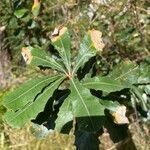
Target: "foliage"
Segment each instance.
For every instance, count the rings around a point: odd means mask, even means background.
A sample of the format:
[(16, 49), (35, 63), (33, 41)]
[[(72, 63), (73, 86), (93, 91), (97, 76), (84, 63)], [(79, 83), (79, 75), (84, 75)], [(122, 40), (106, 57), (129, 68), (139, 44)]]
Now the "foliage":
[[(6, 26), (6, 43), (5, 47), (9, 48), (11, 52), (11, 57), (14, 58), (14, 62), (18, 62), (20, 59), (20, 50), (22, 46), (28, 45), (32, 45), (36, 44), (42, 47), (46, 47), (49, 42), (48, 38), (49, 34), (53, 27), (59, 24), (64, 24), (71, 29), (71, 31), (75, 34), (74, 39), (73, 47), (78, 46), (78, 42), (81, 35), (83, 36), (88, 29), (93, 28), (103, 31), (103, 35), (106, 43), (107, 50), (105, 53), (105, 59), (109, 59), (105, 66), (109, 69), (108, 66), (112, 67), (113, 64), (118, 62), (125, 58), (129, 58), (133, 60), (140, 61), (149, 54), (148, 49), (149, 41), (149, 37), (148, 33), (149, 29), (148, 25), (149, 23), (149, 18), (148, 1), (146, 0), (139, 1), (133, 0), (134, 1), (124, 0), (121, 1), (117, 0), (111, 0), (101, 1), (93, 0), (92, 2), (88, 1), (84, 1), (68, 0), (60, 0), (52, 1), (46, 0), (43, 2), (35, 9), (34, 5), (30, 1), (22, 0), (2, 0), (0, 3), (0, 11), (1, 15), (0, 24), (2, 26)], [(87, 14), (92, 13), (92, 18)], [(78, 10), (80, 10), (80, 16)]]
[[(139, 103), (143, 104), (144, 109), (148, 109), (143, 99), (136, 86), (139, 85), (149, 84), (149, 73), (146, 66), (142, 68), (145, 73), (141, 72), (140, 67), (128, 60), (117, 66), (107, 75), (103, 76), (99, 74), (93, 76), (94, 71), (93, 68), (86, 70), (87, 74), (80, 79), (80, 75), (77, 70), (83, 71), (90, 59), (101, 54), (104, 47), (104, 44), (101, 37), (102, 33), (97, 30), (89, 30), (84, 37), (80, 45), (77, 56), (73, 59), (71, 55), (71, 40), (69, 30), (65, 27), (59, 27), (54, 30), (51, 37), (51, 43), (57, 51), (57, 53), (52, 52), (50, 57), (44, 50), (37, 46), (33, 47), (30, 46), (22, 48), (22, 55), (26, 63), (33, 66), (50, 68), (56, 70), (57, 73), (53, 76), (48, 75), (37, 79), (33, 79), (22, 85), (5, 96), (3, 103), (7, 110), (7, 112), (4, 116), (4, 120), (13, 127), (21, 127), (31, 120), (34, 123), (41, 124), (41, 136), (46, 133), (45, 126), (49, 129), (64, 133), (70, 133), (72, 126), (74, 129), (74, 133), (76, 136), (76, 144), (80, 149), (80, 144), (83, 143), (89, 139), (88, 137), (100, 132), (101, 127), (105, 125), (105, 119), (110, 115), (112, 116), (114, 123), (119, 125), (129, 123), (129, 119), (125, 116), (126, 112), (126, 106), (120, 101), (121, 95), (115, 98), (111, 94), (119, 95), (122, 90), (127, 90), (130, 95), (140, 96)], [(87, 134), (87, 138), (81, 140), (80, 136), (83, 136)], [(104, 111), (109, 110), (108, 114)], [(126, 97), (124, 100), (129, 101)], [(46, 119), (42, 119), (45, 115)], [(91, 145), (95, 146), (92, 142)]]
[[(101, 134), (101, 130), (104, 125), (107, 129), (106, 121), (113, 127), (117, 124), (117, 129), (126, 125), (119, 125), (129, 123), (129, 119), (125, 116), (127, 108), (127, 114), (130, 114), (131, 107), (142, 116), (144, 121), (149, 120), (150, 94), (149, 86), (150, 82), (149, 73), (149, 53), (148, 49), (149, 43), (149, 17), (148, 0), (143, 0), (139, 1), (133, 0), (107, 0), (103, 1), (92, 0), (94, 1), (59, 0), (51, 1), (47, 0), (39, 2), (38, 0), (31, 1), (19, 0), (1, 0), (0, 5), (0, 11), (1, 15), (0, 22), (0, 26), (6, 26), (5, 32), (6, 36), (5, 41), (4, 48), (9, 49), (11, 57), (17, 65), (21, 58), (20, 50), (23, 46), (22, 55), (27, 64), (31, 66), (38, 66), (41, 70), (46, 69), (54, 70), (54, 75), (43, 76), (40, 78), (30, 80), (4, 98), (4, 104), (8, 110), (5, 116), (5, 120), (11, 125), (15, 127), (20, 127), (31, 120), (34, 124), (41, 132), (37, 131), (38, 137), (42, 137), (54, 130), (64, 133), (69, 133), (72, 127), (76, 138), (75, 144), (81, 148), (87, 149), (83, 143), (89, 143), (88, 140), (93, 141), (93, 143), (98, 144), (97, 135)], [(90, 30), (87, 34), (86, 31), (92, 28), (98, 29), (103, 32), (103, 41), (101, 39), (101, 33), (96, 30)], [(58, 26), (54, 31), (51, 37), (50, 32), (54, 26)], [(79, 44), (80, 38), (86, 34), (81, 44)], [(121, 138), (118, 132), (114, 132), (117, 136)], [(63, 25), (67, 26), (71, 30), (69, 31)], [(92, 34), (97, 35), (93, 40)], [(102, 50), (104, 46), (104, 40), (106, 49)], [(49, 37), (52, 39), (50, 44)], [(34, 73), (33, 78), (37, 77)], [(92, 145), (88, 144), (88, 148)]]

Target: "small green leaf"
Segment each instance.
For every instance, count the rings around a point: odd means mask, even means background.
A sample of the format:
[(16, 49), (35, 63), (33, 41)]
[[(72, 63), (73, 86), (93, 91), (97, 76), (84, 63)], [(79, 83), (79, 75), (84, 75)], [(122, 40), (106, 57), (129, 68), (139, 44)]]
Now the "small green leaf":
[(4, 106), (8, 108), (9, 109), (13, 109), (11, 110), (16, 111), (24, 106), (30, 102), (33, 101), (34, 97), (39, 93), (40, 93), (43, 88), (52, 82), (53, 82), (59, 78), (61, 76), (45, 76), (47, 77), (43, 77), (38, 79), (32, 79), (27, 82), (19, 87), (20, 88), (17, 88), (4, 97), (4, 101), (3, 102)]
[(77, 57), (76, 59), (75, 66), (73, 72), (74, 74), (79, 68), (80, 67), (84, 66), (85, 62), (87, 62), (91, 57), (95, 56), (97, 52), (100, 52), (100, 54), (103, 48), (104, 48), (104, 44), (101, 37), (102, 35), (103, 34), (99, 31), (95, 30), (90, 30), (85, 36), (80, 46), (79, 52)]
[(13, 127), (21, 127), (30, 120), (35, 118), (39, 112), (43, 111), (46, 103), (51, 96), (52, 96), (54, 91), (57, 89), (60, 84), (64, 79), (64, 76), (61, 77), (54, 82), (49, 85), (46, 89), (44, 89), (43, 93), (39, 94), (36, 99), (28, 103), (22, 108), (16, 111), (12, 111), (10, 110), (6, 112), (8, 113), (5, 113), (4, 118), (4, 119), (7, 123)]
[(26, 63), (29, 64), (36, 66), (39, 66), (50, 67), (50, 68), (58, 70), (62, 72), (65, 72), (62, 65), (56, 62), (53, 58), (49, 57), (45, 51), (41, 49), (36, 47), (37, 48), (29, 47), (25, 47), (23, 48), (22, 49), (22, 55)]
[(101, 90), (107, 93), (118, 91), (122, 90), (123, 89), (128, 87), (127, 85), (123, 84), (121, 84), (121, 82), (117, 80), (112, 80), (111, 78), (107, 77), (95, 77), (91, 78), (88, 78), (84, 79), (83, 84), (83, 86), (90, 89)]
[(29, 9), (18, 9), (20, 10), (16, 10), (14, 13), (14, 15), (18, 18), (22, 18), (28, 10)]
[(62, 29), (56, 28), (55, 29), (52, 35), (51, 39), (52, 43), (54, 46), (58, 51), (60, 55), (63, 60), (65, 65), (69, 72), (70, 72), (71, 62), (70, 63), (71, 56), (70, 52), (71, 46), (71, 42), (70, 35), (67, 28), (65, 27), (60, 28)]

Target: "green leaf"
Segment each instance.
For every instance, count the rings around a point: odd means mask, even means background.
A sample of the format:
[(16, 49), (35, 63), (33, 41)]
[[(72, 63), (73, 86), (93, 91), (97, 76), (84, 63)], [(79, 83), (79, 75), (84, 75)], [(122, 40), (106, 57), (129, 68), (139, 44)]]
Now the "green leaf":
[(120, 106), (120, 104), (116, 101), (112, 102), (114, 101), (106, 100), (104, 100), (100, 99), (99, 101), (105, 108), (106, 109), (107, 109), (113, 112), (116, 111), (118, 106)]
[(80, 47), (77, 58), (76, 59), (74, 70), (73, 71), (73, 75), (80, 67), (84, 66), (84, 65), (91, 57), (95, 56), (97, 52), (101, 52), (104, 46), (104, 43), (102, 42), (101, 35), (102, 35), (100, 31), (94, 30), (90, 30), (85, 36), (80, 46)]
[(36, 47), (37, 48), (29, 47), (25, 47), (27, 48), (22, 48), (22, 54), (27, 64), (32, 64), (30, 65), (39, 66), (50, 67), (50, 68), (58, 70), (62, 72), (65, 72), (63, 68), (63, 66), (56, 62), (53, 58), (49, 57), (45, 51), (41, 49)]
[(99, 127), (101, 126), (94, 121), (97, 119), (91, 119), (97, 117), (104, 116), (104, 107), (100, 104), (98, 99), (95, 97), (91, 95), (90, 91), (82, 86), (79, 82), (80, 81), (74, 80), (76, 79), (71, 79), (70, 83), (71, 85), (71, 94), (69, 96), (70, 100), (71, 98), (72, 106), (72, 111), (74, 116), (80, 118), (85, 118), (86, 121), (82, 122), (81, 121), (82, 127), (89, 128), (90, 125), (92, 131), (97, 131), (97, 127)]
[(145, 87), (144, 85), (144, 90), (147, 95), (150, 95), (150, 85), (146, 85)]
[(22, 18), (28, 10), (29, 9), (18, 9), (20, 10), (15, 10), (14, 15), (18, 18)]
[(21, 127), (30, 120), (35, 118), (39, 112), (43, 111), (46, 103), (51, 96), (52, 96), (54, 91), (56, 90), (54, 89), (57, 89), (60, 84), (64, 79), (64, 76), (61, 76), (60, 78), (53, 82), (45, 89), (44, 89), (43, 93), (39, 94), (36, 99), (31, 102), (30, 102), (27, 104), (22, 108), (16, 111), (10, 111), (12, 110), (7, 111), (7, 112), (4, 116), (4, 120), (10, 125), (13, 127)]
[(55, 29), (52, 35), (51, 42), (52, 40), (52, 43), (54, 46), (58, 51), (60, 55), (63, 60), (66, 67), (69, 72), (70, 72), (71, 62), (70, 63), (71, 56), (70, 52), (71, 46), (71, 42), (70, 35), (67, 28), (65, 27), (64, 27), (60, 29), (56, 28)]
[(84, 87), (91, 89), (100, 90), (101, 90), (107, 93), (118, 91), (122, 90), (123, 89), (129, 87), (124, 84), (121, 84), (121, 82), (117, 80), (112, 80), (111, 78), (107, 77), (94, 77), (92, 78), (88, 78), (84, 79), (83, 83), (82, 81)]
[(140, 74), (138, 79), (138, 83), (142, 84), (145, 83), (143, 84), (148, 84), (149, 83), (150, 85), (150, 68), (149, 64), (144, 63), (140, 65)]
[(145, 100), (142, 96), (143, 93), (142, 90), (133, 85), (131, 90), (131, 94), (133, 92), (138, 100), (139, 103), (141, 103), (141, 105), (144, 111), (148, 111), (148, 109), (146, 105), (146, 101)]
[(61, 132), (61, 131), (65, 124), (69, 123), (68, 122), (73, 120), (73, 117), (71, 103), (71, 97), (69, 96), (68, 98), (67, 96), (67, 100), (66, 98), (62, 105), (59, 111), (58, 116), (55, 122), (56, 123), (55, 130), (59, 131), (57, 132)]
[(32, 79), (27, 82), (19, 87), (20, 88), (17, 88), (4, 97), (4, 101), (3, 102), (4, 106), (8, 108), (9, 109), (13, 109), (11, 110), (16, 111), (24, 106), (30, 102), (32, 102), (36, 95), (41, 92), (42, 89), (49, 84), (60, 78), (60, 76), (48, 76), (44, 77), (36, 79)]
[(117, 80), (121, 82), (122, 83), (130, 84), (130, 85), (134, 84), (138, 82), (139, 71), (139, 67), (134, 63), (133, 63), (130, 61), (126, 61), (116, 66), (113, 70), (108, 76), (109, 77), (113, 80)]

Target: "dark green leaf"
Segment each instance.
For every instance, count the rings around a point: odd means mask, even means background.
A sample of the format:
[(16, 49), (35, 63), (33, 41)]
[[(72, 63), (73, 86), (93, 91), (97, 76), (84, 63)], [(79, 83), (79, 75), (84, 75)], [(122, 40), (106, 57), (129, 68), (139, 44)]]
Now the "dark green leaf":
[[(65, 27), (64, 27), (60, 29), (55, 28), (54, 32), (52, 35), (52, 39), (51, 37), (52, 43), (54, 46), (58, 51), (60, 55), (63, 60), (65, 65), (69, 72), (70, 72), (71, 62), (70, 63), (71, 56), (70, 52), (71, 46), (71, 42), (70, 35), (67, 28)], [(54, 33), (56, 32), (57, 32), (59, 33)]]
[(67, 96), (67, 100), (66, 98), (62, 105), (59, 111), (58, 116), (55, 123), (56, 123), (55, 130), (57, 130), (59, 133), (61, 131), (64, 125), (70, 121), (74, 120), (73, 119), (72, 109), (71, 104), (71, 100), (70, 95), (68, 98)]
[(92, 119), (92, 118), (104, 116), (104, 107), (100, 104), (98, 99), (95, 97), (91, 95), (90, 91), (82, 86), (77, 80), (73, 79), (70, 81), (71, 87), (71, 94), (69, 96), (70, 100), (71, 98), (72, 106), (72, 111), (75, 117), (81, 118), (85, 118), (85, 120), (87, 120), (84, 125), (81, 123), (83, 128), (83, 126), (87, 129), (89, 125), (90, 126), (92, 131), (97, 131), (98, 129), (97, 130), (98, 125), (99, 127), (101, 126), (95, 123), (98, 123), (94, 121), (97, 119)]
[(30, 102), (32, 102), (36, 95), (41, 92), (42, 89), (46, 86), (52, 82), (53, 82), (58, 79), (59, 79), (60, 76), (45, 76), (47, 77), (43, 77), (38, 79), (32, 79), (27, 82), (26, 83), (22, 85), (18, 88), (14, 90), (4, 97), (4, 102), (3, 102), (5, 107), (9, 108), (7, 109), (13, 109), (11, 110), (16, 111), (24, 106)]
[(52, 96), (54, 91), (58, 88), (59, 84), (64, 80), (64, 77), (60, 77), (60, 78), (56, 80), (56, 81), (52, 83), (45, 89), (44, 89), (43, 93), (39, 94), (35, 100), (26, 104), (24, 107), (16, 111), (10, 111), (12, 110), (7, 111), (7, 112), (4, 116), (4, 120), (10, 125), (13, 127), (20, 127), (22, 126), (30, 120), (35, 118), (39, 112), (43, 111), (44, 108), (46, 103), (51, 96)]

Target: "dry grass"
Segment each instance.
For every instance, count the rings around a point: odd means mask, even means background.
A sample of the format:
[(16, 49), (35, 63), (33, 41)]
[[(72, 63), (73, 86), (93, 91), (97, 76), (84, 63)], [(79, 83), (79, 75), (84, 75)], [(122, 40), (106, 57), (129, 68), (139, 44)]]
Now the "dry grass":
[[(39, 140), (38, 140), (30, 133), (29, 126), (27, 126), (21, 129), (13, 129), (5, 125), (2, 125), (3, 129), (0, 134), (0, 149), (3, 150), (9, 150), (7, 149), (14, 150), (74, 150), (75, 146), (73, 145), (74, 141), (74, 139), (73, 135), (63, 135), (58, 133), (54, 133), (50, 135), (48, 135), (45, 139)], [(133, 142), (136, 147), (137, 150), (148, 150), (150, 149), (149, 130), (149, 125), (147, 124), (141, 124), (141, 125), (137, 122), (136, 122), (129, 125), (129, 129), (132, 136), (126, 140), (114, 144), (111, 140), (108, 133), (104, 133), (101, 137), (101, 142), (100, 149), (103, 150), (133, 150), (132, 147), (131, 143)]]
[(64, 135), (57, 133), (51, 134), (53, 135), (48, 135), (45, 139), (39, 140), (38, 140), (30, 133), (29, 126), (27, 126), (22, 129), (13, 129), (5, 125), (4, 124), (4, 129), (1, 133), (0, 138), (0, 149), (5, 150), (9, 149), (14, 150), (74, 150), (75, 148), (73, 144), (74, 140), (73, 136), (69, 135), (71, 136)]

